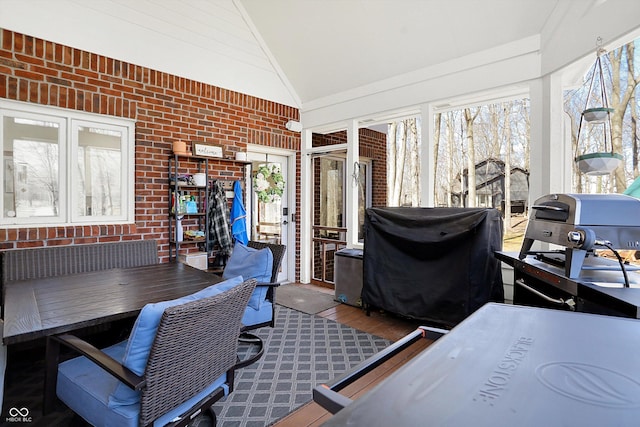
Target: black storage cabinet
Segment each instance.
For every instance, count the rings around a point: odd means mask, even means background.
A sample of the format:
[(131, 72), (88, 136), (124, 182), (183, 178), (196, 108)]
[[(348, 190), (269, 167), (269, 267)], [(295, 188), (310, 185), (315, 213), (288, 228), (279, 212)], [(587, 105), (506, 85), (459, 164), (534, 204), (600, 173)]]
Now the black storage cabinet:
[(504, 302), (504, 293), (500, 263), (493, 254), (501, 249), (503, 229), (501, 214), (496, 209), (476, 208), (426, 208), (386, 207), (366, 209), (365, 218), (365, 241), (363, 259), (363, 278), (362, 301), (366, 309), (376, 308), (407, 317), (448, 327), (454, 326), (487, 302)]

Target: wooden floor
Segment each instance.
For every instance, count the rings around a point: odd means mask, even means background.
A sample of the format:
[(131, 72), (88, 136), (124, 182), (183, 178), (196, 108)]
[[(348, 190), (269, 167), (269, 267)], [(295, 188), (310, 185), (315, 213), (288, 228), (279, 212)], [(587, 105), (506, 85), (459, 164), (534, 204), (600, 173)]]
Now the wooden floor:
[[(368, 317), (362, 309), (342, 304), (335, 307), (322, 312), (318, 315), (383, 338), (395, 341), (413, 331), (421, 324), (414, 322), (377, 312), (373, 312)], [(427, 347), (432, 342), (425, 339), (417, 342), (340, 392), (349, 398), (356, 399), (392, 373), (418, 353)], [(332, 416), (331, 414), (312, 401), (273, 425), (279, 427), (294, 427), (319, 426)], [(298, 285), (329, 293), (334, 293), (331, 289), (310, 285)]]

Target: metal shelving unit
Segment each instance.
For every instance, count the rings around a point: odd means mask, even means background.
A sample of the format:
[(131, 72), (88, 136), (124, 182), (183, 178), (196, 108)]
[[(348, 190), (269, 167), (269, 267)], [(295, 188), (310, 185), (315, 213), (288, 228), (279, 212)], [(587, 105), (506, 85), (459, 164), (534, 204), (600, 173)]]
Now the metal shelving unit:
[[(207, 197), (211, 187), (211, 178), (224, 179), (222, 174), (213, 175), (210, 171), (213, 162), (236, 165), (245, 167), (245, 180), (247, 176), (246, 166), (250, 168), (251, 162), (224, 158), (204, 157), (173, 153), (169, 159), (169, 237), (169, 257), (170, 261), (176, 261), (181, 254), (192, 254), (193, 251), (185, 250), (181, 252), (181, 248), (197, 246), (200, 251), (207, 253), (209, 247), (212, 240), (208, 229), (209, 217), (209, 212), (207, 208)], [(195, 213), (178, 213), (179, 196), (186, 194), (196, 196), (196, 204), (197, 208)], [(200, 239), (177, 239), (177, 225), (178, 217), (182, 217), (182, 223), (184, 231), (196, 228), (204, 232), (204, 237)], [(197, 173), (205, 173), (205, 185), (180, 184), (178, 176), (193, 175)]]

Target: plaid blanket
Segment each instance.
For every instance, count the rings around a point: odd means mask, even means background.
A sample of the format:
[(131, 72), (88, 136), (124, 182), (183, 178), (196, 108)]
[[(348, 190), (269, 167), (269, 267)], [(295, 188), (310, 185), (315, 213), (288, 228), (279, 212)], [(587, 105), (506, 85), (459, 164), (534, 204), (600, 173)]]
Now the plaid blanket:
[(233, 248), (233, 243), (230, 228), (229, 207), (223, 186), (219, 181), (215, 181), (211, 187), (208, 196), (209, 220), (208, 224), (210, 239), (209, 247), (207, 249), (211, 254), (216, 244), (219, 248), (219, 254), (226, 256), (230, 255)]

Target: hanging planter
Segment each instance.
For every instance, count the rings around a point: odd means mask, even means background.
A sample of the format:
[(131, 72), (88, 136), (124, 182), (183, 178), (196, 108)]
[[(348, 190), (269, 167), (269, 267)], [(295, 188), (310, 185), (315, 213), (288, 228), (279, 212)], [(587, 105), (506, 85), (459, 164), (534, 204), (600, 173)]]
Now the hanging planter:
[(599, 107), (597, 108), (592, 108), (584, 110), (583, 115), (584, 119), (588, 122), (592, 124), (605, 123), (609, 118), (609, 114), (613, 113), (614, 109), (613, 108)]
[(613, 172), (623, 161), (623, 157), (621, 154), (609, 152), (598, 152), (587, 154), (576, 157), (576, 162), (581, 172), (587, 175), (595, 176), (602, 175), (607, 175)]
[[(604, 80), (601, 56), (607, 53), (601, 47), (602, 39), (598, 36), (597, 45), (597, 58), (591, 70), (591, 80), (589, 90), (585, 104), (585, 108), (581, 114), (577, 137), (577, 145), (579, 149), (581, 135), (584, 135), (583, 128), (585, 125), (601, 127), (602, 133), (602, 139), (597, 140), (602, 142), (604, 146), (604, 151), (598, 152), (588, 153), (576, 156), (575, 160), (580, 171), (585, 174), (594, 176), (611, 174), (623, 161), (623, 155), (613, 152), (613, 144), (611, 134), (611, 122), (610, 117), (614, 110), (608, 107), (608, 102)], [(602, 106), (588, 108), (596, 76), (598, 77), (599, 91)], [(611, 151), (607, 151), (607, 141), (611, 147)]]
[(280, 166), (276, 164), (267, 164), (259, 167), (256, 175), (253, 181), (253, 186), (259, 200), (266, 203), (270, 203), (279, 200), (283, 194), (285, 185), (285, 182), (281, 172)]

